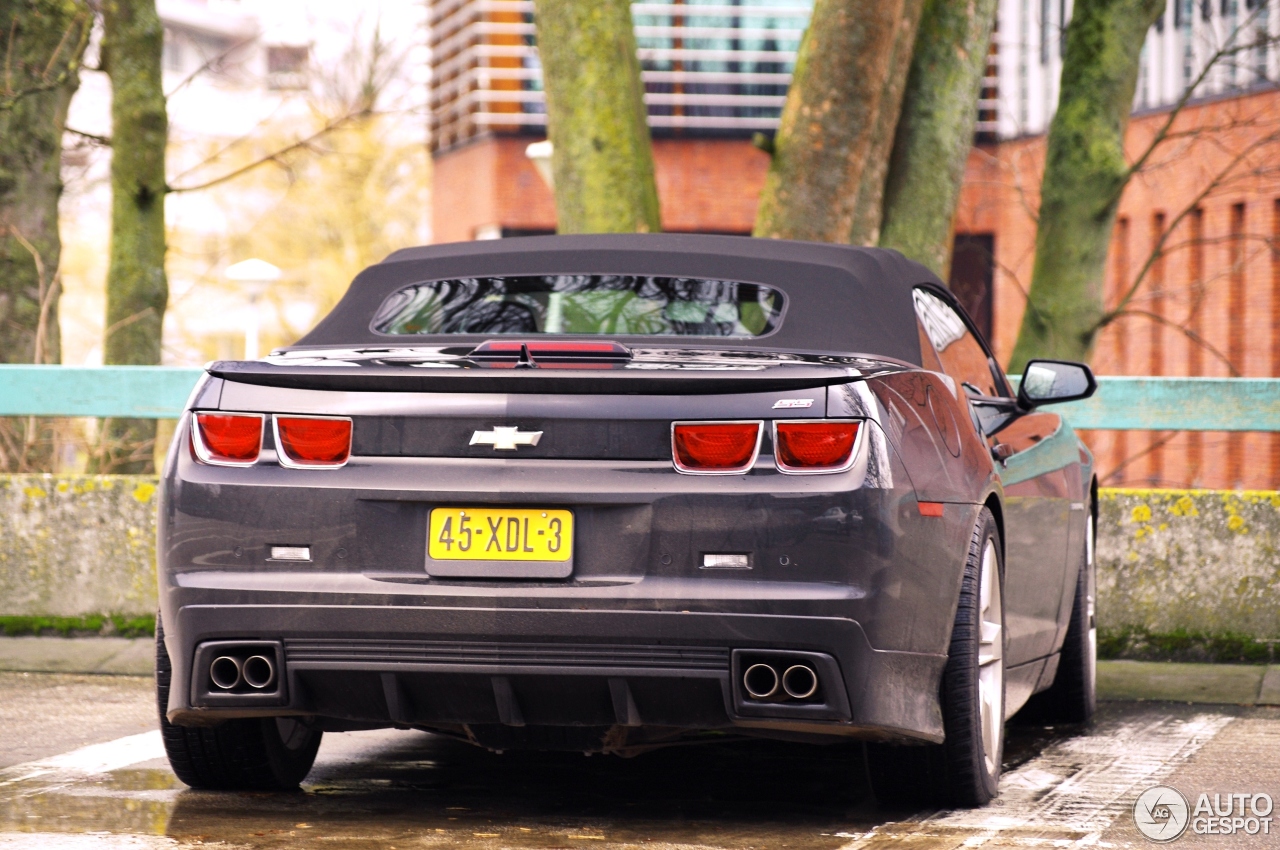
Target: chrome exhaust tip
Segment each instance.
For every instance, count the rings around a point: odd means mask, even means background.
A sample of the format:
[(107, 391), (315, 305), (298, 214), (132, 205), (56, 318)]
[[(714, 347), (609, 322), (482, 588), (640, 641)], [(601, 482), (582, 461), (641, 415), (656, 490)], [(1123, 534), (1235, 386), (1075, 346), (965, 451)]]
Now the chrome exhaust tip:
[(273, 660), (263, 655), (254, 655), (244, 661), (242, 671), (244, 682), (253, 689), (260, 690), (267, 688), (275, 681), (275, 666)]
[(757, 700), (769, 698), (777, 692), (779, 687), (779, 677), (776, 670), (768, 664), (756, 663), (747, 668), (743, 675), (743, 685), (748, 695)]
[(231, 656), (219, 656), (210, 664), (209, 673), (212, 683), (221, 690), (231, 690), (239, 684), (242, 678), (242, 665), (239, 660)]
[(784, 672), (782, 679), (782, 686), (787, 695), (794, 699), (806, 699), (813, 696), (817, 692), (818, 686), (818, 678), (816, 672), (807, 665), (793, 665)]

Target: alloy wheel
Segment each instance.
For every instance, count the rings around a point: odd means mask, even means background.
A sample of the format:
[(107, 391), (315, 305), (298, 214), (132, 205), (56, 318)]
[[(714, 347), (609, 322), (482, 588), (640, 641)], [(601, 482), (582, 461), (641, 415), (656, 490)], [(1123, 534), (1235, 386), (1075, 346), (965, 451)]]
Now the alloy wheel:
[(1002, 595), (1000, 588), (999, 564), (994, 540), (987, 539), (983, 551), (980, 582), (980, 640), (978, 649), (980, 718), (986, 769), (990, 775), (996, 775), (1004, 726), (1004, 688)]

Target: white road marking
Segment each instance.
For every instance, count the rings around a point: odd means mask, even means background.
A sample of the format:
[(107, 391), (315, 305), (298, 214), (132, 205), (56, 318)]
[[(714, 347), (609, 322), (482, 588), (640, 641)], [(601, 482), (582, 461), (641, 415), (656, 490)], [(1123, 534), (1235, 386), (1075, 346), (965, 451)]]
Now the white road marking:
[(929, 814), (919, 820), (879, 825), (867, 833), (847, 833), (852, 840), (843, 850), (927, 844), (945, 836), (954, 837), (966, 847), (978, 847), (995, 840), (1002, 846), (1094, 847), (1116, 817), (1128, 812), (1138, 794), (1172, 772), (1235, 718), (1204, 713), (1184, 720), (1169, 716), (1104, 722), (1087, 734), (1068, 738), (1046, 748), (1042, 753), (1002, 778), (999, 800), (986, 808)]
[(84, 777), (107, 773), (143, 762), (165, 757), (161, 733), (157, 730), (87, 746), (52, 757), (13, 766), (0, 772), (0, 788), (35, 779), (47, 782), (73, 781)]

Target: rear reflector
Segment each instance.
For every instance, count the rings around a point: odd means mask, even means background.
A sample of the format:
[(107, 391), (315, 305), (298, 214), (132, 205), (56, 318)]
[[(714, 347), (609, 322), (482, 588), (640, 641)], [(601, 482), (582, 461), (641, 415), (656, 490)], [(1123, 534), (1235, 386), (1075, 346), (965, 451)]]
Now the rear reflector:
[(205, 464), (231, 466), (252, 466), (258, 459), (261, 451), (264, 417), (259, 414), (222, 414), (197, 412), (192, 430), (192, 442), (197, 459)]
[(277, 448), (281, 465), (294, 468), (337, 468), (346, 463), (350, 456), (352, 437), (352, 421), (347, 418), (325, 418), (286, 416), (276, 415), (274, 419)]
[(775, 450), (777, 465), (783, 472), (829, 472), (845, 470), (851, 464), (859, 425), (858, 421), (776, 421), (775, 426)]
[(750, 470), (758, 453), (763, 422), (708, 422), (674, 423), (672, 429), (673, 459), (677, 471), (689, 473), (714, 474), (739, 474)]
[(926, 502), (922, 501), (917, 504), (921, 516), (928, 517), (939, 518), (944, 516), (944, 503), (938, 502)]

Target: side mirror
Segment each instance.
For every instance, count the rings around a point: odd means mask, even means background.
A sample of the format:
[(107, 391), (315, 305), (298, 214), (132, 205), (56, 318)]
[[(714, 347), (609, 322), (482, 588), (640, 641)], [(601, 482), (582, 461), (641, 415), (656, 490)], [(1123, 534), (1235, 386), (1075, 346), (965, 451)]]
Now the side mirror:
[(1066, 402), (1087, 398), (1093, 395), (1097, 388), (1097, 382), (1090, 368), (1084, 364), (1065, 361), (1043, 360), (1032, 360), (1027, 365), (1018, 388), (1018, 404), (1026, 410), (1045, 404)]

